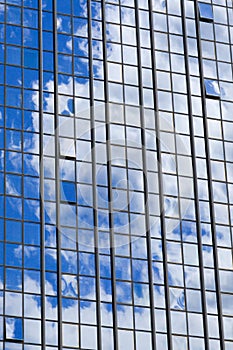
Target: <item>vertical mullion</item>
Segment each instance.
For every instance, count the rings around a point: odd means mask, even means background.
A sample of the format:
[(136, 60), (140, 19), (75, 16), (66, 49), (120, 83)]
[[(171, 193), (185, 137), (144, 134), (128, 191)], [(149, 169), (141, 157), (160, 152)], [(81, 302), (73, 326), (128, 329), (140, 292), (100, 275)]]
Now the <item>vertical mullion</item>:
[(213, 201), (214, 201), (213, 191), (212, 184), (212, 173), (210, 159), (210, 148), (208, 140), (209, 136), (208, 129), (208, 125), (207, 114), (205, 98), (204, 73), (202, 59), (201, 34), (200, 28), (200, 24), (198, 18), (198, 1), (196, 0), (194, 2), (195, 12), (196, 30), (198, 53), (198, 57), (201, 86), (201, 95), (203, 116), (204, 128), (204, 134), (206, 154), (207, 165), (208, 185), (209, 198), (210, 212), (211, 228), (212, 232), (213, 252), (214, 262), (214, 269), (216, 288), (216, 292), (218, 313), (218, 317), (220, 337), (220, 344), (221, 350), (225, 350), (224, 335), (224, 330), (222, 314), (222, 306), (221, 299), (220, 286), (218, 258), (217, 244), (216, 231), (216, 225), (214, 207)]
[(153, 27), (154, 29), (153, 20), (153, 4), (152, 0), (149, 0), (150, 26), (151, 46), (152, 56), (151, 54), (152, 60), (153, 84), (154, 107), (155, 113), (156, 142), (157, 150), (158, 173), (159, 193), (160, 217), (161, 231), (163, 258), (164, 277), (165, 289), (166, 318), (168, 349), (172, 350), (172, 335), (171, 337), (172, 330), (171, 326), (170, 303), (169, 280), (168, 275), (167, 252), (167, 248), (165, 218), (165, 214), (163, 210), (164, 193), (163, 189), (162, 168), (161, 148), (160, 137), (160, 129), (159, 110), (157, 100), (158, 102), (157, 84), (156, 69), (155, 52), (156, 48), (154, 38), (154, 34)]
[[(229, 39), (231, 37), (230, 28), (230, 20), (228, 8), (229, 9), (230, 7), (233, 12), (233, 4), (231, 1), (232, 7), (228, 6), (227, 2), (226, 4), (227, 16), (227, 22), (229, 35)], [(227, 170), (227, 163), (225, 147), (223, 147), (224, 158), (225, 160), (224, 165), (226, 184), (228, 179)], [(228, 212), (229, 218), (231, 218), (230, 199), (229, 188), (227, 185), (227, 192), (228, 208)], [(229, 230), (230, 228), (231, 240), (231, 245), (233, 248), (233, 231), (231, 226), (230, 224)], [(233, 72), (233, 54), (232, 50), (230, 50), (230, 54), (232, 67), (232, 74)], [(222, 134), (223, 142), (225, 145), (224, 133), (223, 124), (223, 120), (221, 124), (222, 126)], [(222, 107), (220, 103), (220, 109), (222, 113)]]
[(56, 227), (57, 249), (57, 287), (58, 309), (58, 348), (62, 350), (62, 301), (61, 294), (62, 296), (61, 261), (61, 239), (60, 216), (60, 183), (59, 160), (59, 133), (58, 98), (58, 64), (57, 41), (57, 0), (53, 0), (53, 42), (54, 74), (54, 110), (55, 132), (55, 167), (56, 189)]
[[(4, 65), (5, 63), (4, 70), (4, 118), (4, 164), (3, 168), (4, 172), (4, 188), (3, 209), (3, 217), (6, 217), (6, 58), (7, 60), (6, 51), (6, 4), (4, 4), (4, 49), (5, 47), (4, 54)], [(6, 338), (6, 326), (5, 322), (6, 312), (5, 313), (6, 307), (5, 308), (6, 300), (6, 248), (6, 219), (4, 218), (4, 244), (3, 275), (3, 279), (4, 277), (3, 284), (3, 316), (4, 314), (3, 320), (4, 324), (3, 325), (3, 332), (4, 341)], [(22, 65), (22, 47), (21, 49), (21, 67)], [(3, 349), (5, 350), (5, 340), (3, 343)], [(22, 219), (21, 221), (21, 230), (22, 228)]]
[(90, 105), (91, 127), (91, 146), (92, 168), (92, 184), (93, 206), (94, 228), (95, 267), (96, 287), (96, 298), (97, 308), (96, 306), (97, 314), (97, 339), (98, 349), (101, 350), (102, 348), (101, 323), (101, 308), (100, 287), (101, 289), (100, 280), (100, 266), (99, 255), (98, 232), (98, 212), (97, 191), (97, 187), (96, 172), (97, 174), (96, 165), (96, 150), (95, 121), (94, 94), (93, 71), (93, 63), (92, 40), (92, 19), (91, 0), (87, 0), (88, 12), (88, 38), (89, 60), (89, 74), (90, 84), (89, 82), (90, 90)]
[(40, 126), (39, 124), (40, 132), (40, 192), (40, 242), (41, 248), (40, 246), (41, 262), (41, 344), (42, 348), (45, 348), (45, 241), (44, 232), (45, 228), (44, 207), (44, 161), (43, 156), (44, 158), (43, 149), (43, 37), (42, 14), (42, 0), (39, 0), (38, 7), (39, 16), (38, 17), (39, 39), (39, 106)]
[(107, 58), (107, 49), (106, 26), (105, 1), (101, 1), (102, 15), (103, 50), (104, 72), (104, 82), (105, 104), (105, 110), (106, 142), (107, 164), (108, 197), (109, 205), (108, 203), (109, 217), (110, 241), (110, 257), (111, 261), (112, 291), (113, 318), (114, 347), (115, 350), (118, 350), (118, 341), (117, 318), (117, 312), (116, 285), (115, 260), (115, 254), (114, 233), (114, 229), (113, 206), (112, 207), (113, 199), (112, 186), (111, 157), (110, 134), (109, 106), (109, 100), (108, 81)]
[(200, 276), (201, 290), (202, 302), (203, 324), (204, 333), (205, 349), (208, 350), (209, 348), (209, 343), (208, 324), (207, 313), (206, 296), (205, 291), (204, 268), (202, 246), (202, 242), (201, 223), (199, 203), (198, 202), (199, 198), (198, 183), (197, 178), (196, 155), (195, 143), (194, 130), (194, 126), (192, 110), (192, 101), (191, 92), (190, 75), (188, 53), (187, 32), (186, 28), (185, 9), (185, 5), (184, 0), (181, 0), (181, 13), (183, 32), (184, 55), (185, 61), (186, 80), (187, 88), (188, 110), (189, 123), (190, 135), (190, 139), (192, 158), (193, 179), (194, 193), (195, 204), (196, 224), (197, 235), (198, 251), (199, 260)]
[(156, 348), (156, 336), (155, 313), (154, 293), (153, 278), (152, 254), (151, 245), (150, 219), (149, 212), (149, 200), (148, 189), (147, 176), (146, 141), (145, 124), (144, 107), (143, 86), (142, 69), (141, 54), (140, 50), (141, 46), (140, 37), (140, 32), (139, 11), (138, 0), (135, 0), (135, 11), (136, 25), (137, 47), (138, 70), (139, 86), (139, 92), (140, 114), (141, 131), (142, 143), (142, 151), (143, 173), (144, 199), (145, 211), (146, 236), (147, 248), (148, 275), (149, 281), (149, 291), (150, 305), (151, 327), (151, 331), (152, 349), (155, 350)]

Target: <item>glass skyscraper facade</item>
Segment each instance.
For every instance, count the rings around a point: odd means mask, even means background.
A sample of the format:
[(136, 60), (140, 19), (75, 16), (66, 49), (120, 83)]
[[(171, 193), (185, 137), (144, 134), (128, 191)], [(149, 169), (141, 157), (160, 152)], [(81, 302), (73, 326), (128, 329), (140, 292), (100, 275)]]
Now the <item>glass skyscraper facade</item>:
[(230, 0), (0, 0), (0, 350), (91, 350), (233, 350), (233, 265), (232, 261), (233, 191), (233, 5)]

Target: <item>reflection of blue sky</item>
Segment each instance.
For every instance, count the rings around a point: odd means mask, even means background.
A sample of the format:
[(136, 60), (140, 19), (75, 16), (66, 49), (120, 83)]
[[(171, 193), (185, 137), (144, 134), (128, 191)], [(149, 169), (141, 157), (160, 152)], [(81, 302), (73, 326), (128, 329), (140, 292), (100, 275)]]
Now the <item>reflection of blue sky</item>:
[[(22, 147), (31, 154), (24, 155), (24, 171), (28, 175), (39, 176), (38, 137), (28, 131), (38, 131), (38, 115), (34, 112), (24, 112), (24, 127), (27, 132), (23, 137), (16, 131), (7, 131), (7, 147), (11, 150), (6, 152), (6, 168), (16, 174), (7, 176), (7, 194), (17, 196), (21, 195), (21, 180), (18, 174), (22, 172), (21, 154), (13, 151), (20, 151)], [(62, 238), (63, 250), (61, 255), (62, 265), (62, 296), (77, 298), (79, 292), (81, 297), (95, 300), (95, 279), (90, 277), (95, 275), (95, 261), (93, 254), (83, 253), (78, 254), (64, 249), (75, 249), (74, 242), (77, 234), (74, 229), (72, 234), (66, 232), (67, 238)], [(130, 259), (116, 257), (117, 297), (118, 302), (126, 303), (130, 301), (133, 287), (134, 299), (138, 304), (148, 306), (148, 272), (146, 244), (144, 239), (133, 242), (131, 249), (132, 257), (139, 259), (133, 261), (132, 271), (134, 286), (119, 279), (131, 280)], [(73, 102), (70, 97), (73, 93), (73, 83), (75, 88), (75, 93), (81, 97), (87, 96), (88, 82), (88, 41), (84, 36), (87, 30), (87, 21), (76, 18), (74, 22), (75, 32), (73, 47), (75, 55), (74, 63), (76, 76), (85, 78), (73, 80), (64, 74), (58, 76), (59, 92), (65, 96), (59, 96), (60, 112), (71, 117), (73, 113)], [(129, 172), (131, 195), (130, 209), (137, 214), (130, 215), (131, 225), (127, 213), (114, 212), (114, 228), (116, 232), (128, 233), (130, 227), (133, 234), (144, 234), (145, 230), (143, 203), (143, 194), (132, 190), (142, 190), (142, 174), (133, 169)], [(21, 266), (24, 253), (24, 267), (38, 269), (40, 265), (39, 247), (28, 247), (22, 252), (21, 245), (13, 244), (6, 247), (6, 261), (9, 267)], [(24, 196), (29, 199), (24, 206), (26, 210), (25, 219), (38, 221), (39, 213), (38, 192), (39, 184), (37, 178), (24, 177)], [(46, 292), (50, 295), (57, 294), (57, 275), (51, 271), (56, 271), (57, 265), (56, 261), (57, 255), (55, 249), (46, 249), (46, 266), (51, 272), (46, 273)], [(160, 239), (152, 242), (153, 272), (154, 283), (163, 284), (162, 248)], [(58, 14), (59, 52), (70, 53), (71, 48), (70, 37), (59, 33), (70, 33), (70, 18)], [(53, 73), (44, 73), (44, 87), (47, 92), (44, 96), (44, 107), (47, 112), (53, 112)], [(8, 196), (6, 211), (9, 218), (22, 219), (22, 199)], [(78, 207), (78, 223), (80, 227), (93, 227), (93, 213), (89, 199), (90, 208)], [(38, 293), (40, 289), (40, 273), (25, 271), (26, 278), (25, 289), (31, 293)], [(181, 266), (169, 264), (169, 282), (171, 286), (183, 286), (183, 272)], [(196, 242), (196, 229), (193, 222), (182, 220), (182, 239), (187, 242)], [(8, 108), (6, 118), (6, 127), (20, 129), (22, 122), (20, 111)], [(77, 318), (71, 320), (71, 316), (78, 314), (77, 300), (63, 299), (63, 313), (67, 315), (65, 320), (78, 322)], [(186, 287), (198, 288), (198, 267), (185, 267), (185, 275)], [(39, 245), (39, 225), (25, 229), (24, 241), (28, 244)], [(66, 206), (62, 206), (62, 223), (76, 228), (76, 207), (71, 208), (71, 214)], [(24, 77), (25, 88), (36, 89), (38, 77), (36, 70), (25, 70)], [(17, 86), (21, 85), (22, 73), (19, 69), (7, 68), (7, 82)], [(63, 180), (75, 181), (74, 163), (64, 161), (64, 166), (61, 170), (61, 176)], [(101, 278), (111, 278), (110, 256), (101, 255), (100, 260)], [(178, 216), (179, 210), (177, 200), (167, 197), (165, 201), (166, 216)], [(79, 165), (78, 180), (91, 185), (91, 164), (84, 166)], [(25, 92), (25, 107), (36, 111), (38, 95), (32, 90)], [(184, 294), (181, 288), (176, 293), (172, 288), (172, 304), (174, 308), (184, 309)], [(7, 32), (7, 43), (16, 43), (21, 41), (19, 28), (8, 25)], [(46, 246), (52, 248), (56, 247), (56, 237), (55, 226), (46, 226)], [(119, 309), (119, 319), (126, 318), (121, 324), (132, 325), (132, 310), (122, 305)], [(145, 328), (149, 318), (148, 312), (141, 308), (136, 308), (136, 323)], [(125, 170), (115, 167), (113, 171), (113, 186), (124, 187), (123, 183), (118, 181), (126, 178)], [(111, 281), (102, 279), (101, 284), (101, 294), (104, 300), (111, 300)], [(29, 49), (24, 52), (26, 65), (31, 68), (36, 67), (37, 63), (35, 51)], [(219, 243), (230, 247), (230, 233), (219, 227), (217, 233)], [(73, 2), (75, 15), (81, 16), (86, 14), (86, 0)], [(55, 222), (55, 204), (46, 203), (46, 222)], [(70, 71), (70, 57), (59, 56), (59, 69), (64, 73)], [(98, 213), (99, 226), (103, 229), (109, 228), (108, 213), (103, 210)], [(37, 46), (33, 30), (24, 29), (26, 43), (32, 48)], [(99, 185), (107, 185), (107, 168), (102, 166), (96, 177)], [(107, 209), (107, 187), (98, 188), (100, 206)], [(55, 200), (55, 187), (49, 179), (46, 185), (46, 199)], [(26, 10), (24, 24), (36, 26), (36, 13)], [(94, 308), (88, 301), (80, 304), (83, 315), (91, 314), (95, 318)], [(93, 54), (95, 58), (102, 58), (102, 44), (96, 40), (93, 44)], [(107, 48), (109, 61), (118, 55), (117, 45), (108, 43)], [(209, 221), (209, 209), (205, 202), (200, 202), (202, 221)], [(6, 48), (14, 63), (19, 64), (19, 54), (16, 47)], [(203, 224), (202, 229), (203, 243), (210, 243), (211, 233), (208, 226)], [(102, 64), (96, 60), (93, 67), (95, 78), (102, 78)], [(221, 271), (221, 284), (226, 292), (231, 288), (227, 282), (232, 277), (224, 275), (225, 271)], [(47, 29), (52, 29), (52, 15), (44, 12), (43, 26)], [(20, 274), (9, 268), (9, 279), (20, 281), (14, 287), (21, 288)], [(8, 91), (16, 107), (19, 103), (19, 90), (12, 88)], [(86, 205), (85, 197), (80, 200), (80, 195), (87, 190), (86, 196), (90, 196), (89, 187), (79, 187), (78, 196), (79, 204)], [(157, 284), (154, 289), (155, 299), (163, 301), (164, 290)], [(100, 18), (101, 14), (100, 8), (101, 3), (92, 3), (93, 18)], [(130, 7), (122, 15), (123, 23), (132, 23), (133, 19)], [(99, 22), (93, 22), (93, 37), (101, 38), (101, 28)], [(157, 0), (154, 4), (154, 9), (159, 12), (165, 12), (166, 2)], [(170, 239), (181, 240), (180, 228), (176, 227), (169, 234)], [(112, 42), (118, 34), (116, 27), (108, 26), (108, 37)], [(87, 243), (87, 237), (93, 240), (93, 232), (79, 231), (82, 242)], [(48, 298), (45, 305), (48, 310), (57, 308), (56, 298)], [(52, 54), (48, 52), (44, 55), (46, 68), (52, 69)], [(111, 305), (102, 306), (105, 314), (110, 318), (112, 314)], [(69, 14), (70, 8), (65, 3), (59, 2), (59, 8)], [(208, 263), (211, 250), (206, 246), (203, 253)], [(174, 261), (174, 249), (168, 244), (168, 255)], [(130, 254), (129, 248), (118, 248), (118, 254)], [(217, 194), (218, 198), (224, 198), (226, 189), (220, 188)], [(154, 140), (148, 137), (148, 148), (155, 149)], [(161, 230), (155, 225), (154, 237), (159, 237)], [(18, 228), (15, 242), (21, 242), (21, 233)], [(190, 220), (194, 218), (192, 210), (186, 213), (186, 218)], [(40, 302), (35, 297), (33, 307), (39, 308)], [(45, 9), (51, 8), (51, 2), (47, 1), (43, 5)], [(65, 189), (66, 198), (72, 198), (71, 193)], [(135, 103), (128, 89), (129, 102)], [(211, 278), (206, 277), (207, 285), (211, 286)], [(51, 174), (49, 167), (48, 163), (45, 174)], [(117, 88), (112, 84), (113, 96)], [(81, 277), (77, 278), (78, 264)], [(14, 21), (21, 20), (16, 15)], [(73, 193), (73, 203), (77, 199)], [(31, 1), (23, 2), (30, 6)], [(12, 241), (10, 234), (6, 238)], [(169, 9), (176, 10), (169, 4)], [(48, 43), (48, 50), (52, 43)], [(134, 56), (127, 58), (134, 60)], [(228, 303), (224, 300), (224, 307)], [(12, 54), (13, 48), (16, 52)]]

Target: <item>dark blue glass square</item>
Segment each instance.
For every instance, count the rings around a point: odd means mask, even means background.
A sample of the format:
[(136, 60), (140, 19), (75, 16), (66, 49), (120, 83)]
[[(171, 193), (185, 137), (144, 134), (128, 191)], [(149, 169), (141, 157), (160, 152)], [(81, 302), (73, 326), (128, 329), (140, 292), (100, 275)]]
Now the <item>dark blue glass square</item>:
[(24, 66), (30, 68), (38, 68), (39, 56), (39, 54), (37, 50), (28, 49), (24, 49)]
[(22, 39), (22, 28), (18, 26), (13, 26), (7, 25), (6, 28), (6, 43), (11, 44), (17, 45), (21, 45)]
[(19, 7), (12, 6), (8, 6), (7, 9), (6, 15), (7, 19), (6, 18), (7, 22), (8, 23), (20, 25), (21, 23), (21, 8)]
[(38, 37), (38, 30), (34, 29), (25, 28), (23, 32), (24, 38), (24, 46), (27, 46), (33, 48), (38, 48), (38, 42), (39, 44)]
[(200, 2), (198, 3), (200, 19), (204, 21), (212, 22), (213, 20), (213, 14), (212, 5)]
[(12, 46), (7, 46), (6, 51), (7, 63), (17, 65), (21, 65), (21, 49), (20, 47)]
[(18, 269), (8, 268), (6, 270), (6, 288), (9, 290), (22, 290), (22, 270)]
[(62, 201), (71, 202), (76, 202), (76, 187), (75, 183), (62, 181), (61, 184), (61, 199)]
[(20, 198), (10, 197), (6, 197), (6, 214), (7, 218), (16, 219), (22, 219), (22, 199)]
[(18, 267), (22, 267), (22, 245), (21, 245), (6, 243), (5, 246), (6, 261), (6, 265), (11, 266)]
[(27, 198), (32, 198), (39, 199), (40, 195), (40, 187), (39, 178), (37, 178), (25, 176), (24, 179), (24, 197)]
[(36, 200), (32, 200), (26, 199), (24, 201), (24, 219), (30, 221), (39, 222), (40, 218), (40, 202)]
[(38, 8), (38, 0), (23, 0), (23, 5), (26, 7), (34, 8)]
[(22, 240), (22, 226), (21, 222), (11, 220), (7, 220), (6, 223), (6, 239), (7, 241), (16, 242), (21, 242)]
[(35, 223), (24, 223), (24, 243), (26, 244), (35, 245), (39, 245), (40, 243), (40, 225)]
[(7, 128), (16, 129), (21, 129), (22, 127), (22, 112), (20, 109), (10, 108), (6, 108), (6, 126)]
[(21, 89), (17, 88), (11, 88), (7, 87), (6, 90), (6, 103), (8, 106), (21, 107), (22, 98)]
[(22, 173), (22, 154), (18, 152), (6, 152), (6, 171), (17, 173)]
[(22, 84), (22, 69), (20, 67), (6, 66), (6, 83), (7, 85), (16, 86), (21, 86)]
[(220, 98), (220, 92), (219, 83), (217, 81), (213, 80), (205, 79), (204, 84), (205, 82), (206, 97), (216, 98)]
[(7, 174), (6, 177), (6, 193), (12, 195), (17, 196), (21, 196), (22, 194), (22, 177), (17, 175), (9, 174)]
[(39, 72), (36, 70), (28, 69), (24, 69), (23, 73), (24, 75), (24, 87), (27, 88), (35, 88), (35, 84), (38, 80), (39, 82)]
[(23, 24), (27, 27), (38, 28), (38, 11), (37, 11), (30, 9), (24, 9), (24, 14), (23, 12), (24, 17)]

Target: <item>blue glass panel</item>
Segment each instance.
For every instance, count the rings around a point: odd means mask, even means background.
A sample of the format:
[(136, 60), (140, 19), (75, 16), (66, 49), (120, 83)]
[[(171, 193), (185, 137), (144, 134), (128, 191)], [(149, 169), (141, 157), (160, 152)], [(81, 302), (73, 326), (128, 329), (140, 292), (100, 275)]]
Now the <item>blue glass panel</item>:
[(13, 26), (7, 25), (6, 28), (6, 42), (10, 44), (21, 45), (22, 37), (22, 28), (20, 27)]
[(0, 129), (0, 148), (3, 149), (4, 147), (4, 133), (3, 129)]
[[(24, 90), (24, 105), (23, 105), (25, 109), (38, 110), (39, 108), (38, 97), (39, 99), (39, 94), (33, 90)], [(37, 88), (37, 84), (35, 84), (34, 88)]]
[(72, 0), (73, 6), (73, 12), (75, 16), (83, 17), (87, 17), (87, 2), (80, 0)]
[(1, 105), (0, 108), (0, 126), (4, 126), (5, 118), (4, 116), (5, 112), (4, 114), (4, 109)]
[(38, 11), (37, 11), (30, 9), (24, 9), (24, 19), (23, 23), (25, 27), (26, 26), (34, 28), (38, 28)]
[(18, 198), (8, 197), (6, 197), (6, 215), (8, 218), (17, 219), (21, 219), (22, 217), (22, 199)]
[(5, 38), (4, 31), (4, 25), (2, 24), (0, 24), (0, 42), (4, 42), (4, 36)]
[(53, 53), (51, 52), (43, 52), (43, 59), (44, 69), (47, 70), (53, 71)]
[(61, 182), (61, 200), (69, 202), (76, 202), (76, 188), (75, 183), (69, 182), (63, 182), (65, 181)]
[(67, 273), (77, 274), (78, 268), (78, 260), (77, 253), (72, 251), (64, 251), (64, 249), (61, 253), (61, 262), (62, 272)]
[(72, 38), (69, 36), (61, 34), (58, 34), (58, 51), (60, 52), (67, 53), (71, 53), (72, 49)]
[(39, 269), (40, 269), (40, 248), (32, 247), (28, 246), (24, 246), (24, 267), (28, 268)]
[(84, 57), (88, 57), (88, 39), (84, 38), (76, 37), (74, 37), (74, 45), (73, 50), (74, 48), (74, 54), (80, 56)]
[(22, 180), (21, 176), (14, 175), (8, 174), (6, 176), (6, 193), (9, 194), (16, 196), (21, 196), (22, 194)]
[(4, 197), (2, 196), (0, 196), (0, 216), (3, 216), (4, 214)]
[(77, 297), (78, 295), (78, 287), (77, 278), (76, 276), (68, 275), (62, 275), (62, 295), (64, 296), (68, 296)]
[(6, 51), (6, 62), (10, 64), (19, 65), (21, 65), (21, 48), (12, 46), (7, 46)]
[(11, 4), (15, 4), (21, 6), (22, 4), (22, 0), (6, 0), (6, 3)]
[(9, 6), (8, 5), (6, 14), (7, 19), (7, 23), (16, 24), (21, 24), (21, 8), (13, 6)]
[(40, 219), (40, 202), (35, 200), (24, 200), (24, 219), (31, 221), (33, 221), (38, 222)]
[(76, 33), (76, 35), (83, 36), (87, 38), (88, 34), (87, 36), (87, 27), (88, 29), (87, 21), (86, 19), (76, 18), (74, 18), (74, 23), (73, 21), (74, 27), (74, 33)]
[(71, 32), (71, 18), (67, 16), (59, 15), (58, 18), (58, 32), (62, 32), (69, 33)]
[(0, 239), (1, 241), (4, 240), (4, 223), (2, 219), (0, 219)]
[(6, 88), (6, 103), (8, 106), (12, 106), (19, 107), (21, 106), (22, 99), (21, 90), (17, 88)]
[(79, 207), (78, 214), (78, 222), (80, 226), (80, 227), (87, 228), (92, 228), (93, 226), (93, 210), (94, 209), (90, 208)]
[(130, 280), (131, 273), (130, 272), (130, 260), (126, 258), (117, 258), (115, 259), (116, 273), (116, 278), (120, 279), (129, 280)]
[(22, 226), (21, 222), (13, 221), (6, 221), (6, 240), (8, 241), (17, 242), (21, 242), (22, 240)]
[(80, 265), (79, 272), (80, 274), (89, 275), (95, 275), (95, 258), (94, 254), (79, 253), (79, 267)]
[(4, 22), (5, 18), (5, 13), (4, 6), (2, 3), (0, 6), (0, 22)]
[(39, 152), (39, 135), (35, 133), (24, 132), (24, 151), (27, 152), (34, 153), (38, 154)]
[(43, 12), (42, 22), (43, 24), (43, 30), (47, 30), (52, 31), (53, 29), (53, 17), (52, 13), (48, 12)]
[(4, 87), (2, 86), (0, 86), (0, 104), (4, 104)]
[(40, 185), (39, 180), (38, 178), (28, 177), (25, 176), (24, 179), (24, 196), (27, 198), (32, 198), (39, 199), (40, 195)]
[(6, 108), (6, 127), (8, 128), (17, 129), (21, 129), (22, 127), (22, 111), (18, 109), (12, 108)]
[(148, 265), (147, 261), (139, 260), (133, 260), (133, 266), (132, 264), (133, 272), (133, 280), (137, 282), (137, 281), (140, 282), (140, 281), (144, 282), (148, 282)]
[(205, 83), (206, 96), (209, 97), (216, 98), (220, 98), (220, 90), (218, 82), (214, 80), (205, 79), (204, 83)]
[(4, 47), (1, 43), (0, 48), (0, 62), (4, 62)]
[(212, 22), (213, 20), (213, 14), (212, 5), (204, 3), (199, 2), (198, 4), (200, 17), (201, 20), (208, 21)]
[(18, 131), (8, 130), (6, 132), (6, 148), (13, 150), (21, 150), (21, 141), (22, 143), (21, 136), (22, 138), (21, 132)]
[(22, 270), (17, 269), (7, 268), (6, 271), (6, 288), (9, 290), (22, 290)]
[(35, 223), (24, 223), (24, 242), (25, 244), (38, 245), (40, 244), (40, 225)]
[(67, 1), (61, 0), (57, 0), (57, 12), (59, 13), (70, 14), (71, 12), (71, 0), (65, 0)]
[(56, 256), (56, 250), (52, 249), (46, 249), (45, 252), (45, 262), (46, 270), (56, 271), (57, 267)]
[(80, 292), (80, 298), (87, 298), (85, 297), (91, 298), (95, 298), (95, 279), (90, 277), (81, 277), (79, 278)]
[(27, 46), (33, 48), (38, 48), (38, 31), (34, 29), (25, 28), (23, 31), (24, 41), (24, 46)]
[(39, 165), (40, 167), (39, 160), (40, 162), (39, 156), (27, 154), (24, 154), (24, 173), (25, 175), (29, 175), (38, 176), (39, 174)]
[(36, 70), (28, 69), (24, 69), (23, 73), (24, 75), (24, 87), (27, 88), (34, 88), (35, 90), (35, 86), (39, 85), (37, 84), (36, 84), (39, 79), (39, 72)]
[(30, 68), (38, 68), (38, 51), (30, 49), (24, 49), (24, 66)]
[(4, 66), (2, 65), (0, 65), (0, 84), (4, 84)]
[(132, 292), (131, 285), (130, 283), (122, 282), (118, 282), (116, 283), (117, 295), (117, 302), (127, 303), (128, 302), (132, 302)]
[(56, 246), (56, 227), (54, 226), (46, 225), (45, 228), (45, 246), (54, 247)]
[(39, 122), (38, 117), (39, 117), (37, 113), (29, 111), (25, 111), (24, 114), (24, 130), (31, 131), (39, 132)]
[[(0, 264), (3, 265), (4, 260), (4, 256), (5, 248), (4, 250), (4, 245), (1, 241), (0, 246)], [(1, 271), (2, 273), (2, 270)]]
[(21, 267), (22, 267), (22, 247), (21, 245), (11, 244), (7, 244), (9, 243), (5, 244), (6, 263), (8, 266)]
[(7, 85), (20, 86), (22, 85), (22, 69), (18, 67), (6, 66), (6, 83)]
[(44, 9), (48, 11), (51, 11), (52, 9), (52, 0), (43, 0), (42, 3), (43, 10)]
[(87, 59), (78, 57), (75, 57), (74, 60), (74, 67), (75, 75), (79, 76), (88, 77), (89, 75), (89, 61)]
[[(25, 7), (38, 8), (38, 0), (23, 0), (23, 4)], [(51, 3), (49, 2), (51, 1), (47, 0), (48, 3)]]
[(59, 54), (58, 57), (58, 66), (59, 72), (70, 74), (72, 74), (72, 57), (67, 55)]
[(22, 154), (17, 152), (6, 152), (6, 170), (10, 172), (21, 173), (22, 173)]
[(8, 340), (19, 340), (17, 341), (23, 340), (23, 326), (22, 319), (20, 318), (8, 318), (8, 316), (5, 320), (6, 338)]

